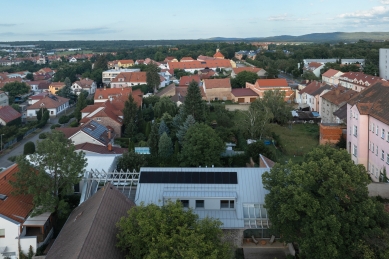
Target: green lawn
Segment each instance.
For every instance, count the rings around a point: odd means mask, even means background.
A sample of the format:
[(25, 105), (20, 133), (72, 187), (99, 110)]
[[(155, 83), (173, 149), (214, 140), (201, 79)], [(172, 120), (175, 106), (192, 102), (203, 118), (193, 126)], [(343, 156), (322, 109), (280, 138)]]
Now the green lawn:
[(281, 144), (283, 148), (284, 152), (281, 152), (273, 146), (271, 148), (275, 150), (279, 162), (284, 162), (290, 159), (295, 162), (302, 162), (304, 154), (310, 151), (319, 145), (319, 126), (316, 124), (293, 124), (289, 127), (290, 126), (280, 126), (276, 124), (270, 124), (270, 130), (276, 134), (280, 136)]

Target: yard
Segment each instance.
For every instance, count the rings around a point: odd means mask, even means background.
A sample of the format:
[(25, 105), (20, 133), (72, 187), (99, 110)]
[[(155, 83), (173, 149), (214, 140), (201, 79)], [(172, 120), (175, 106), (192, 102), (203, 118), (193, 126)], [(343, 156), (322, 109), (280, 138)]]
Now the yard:
[(273, 132), (280, 137), (281, 147), (282, 145), (283, 152), (271, 145), (271, 147), (276, 153), (279, 162), (285, 162), (291, 160), (294, 162), (302, 162), (304, 154), (310, 151), (319, 145), (319, 126), (316, 124), (293, 124), (290, 126), (281, 126), (277, 124), (270, 124), (270, 131)]

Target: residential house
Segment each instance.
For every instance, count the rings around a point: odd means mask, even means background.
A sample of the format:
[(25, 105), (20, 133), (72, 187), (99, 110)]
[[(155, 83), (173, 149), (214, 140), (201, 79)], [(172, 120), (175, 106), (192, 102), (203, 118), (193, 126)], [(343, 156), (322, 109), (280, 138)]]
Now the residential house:
[(308, 65), (303, 68), (303, 73), (310, 72), (312, 72), (316, 77), (320, 77), (320, 71), (324, 66), (324, 64), (316, 62), (310, 62)]
[(339, 83), (339, 79), (344, 73), (340, 71), (334, 69), (330, 69), (323, 73), (322, 76), (322, 82), (326, 83), (327, 84), (334, 85), (338, 85)]
[(72, 57), (68, 59), (69, 63), (73, 63), (77, 62), (77, 59), (74, 57)]
[(188, 62), (193, 61), (195, 60), (191, 57), (185, 57), (181, 58), (180, 62), (187, 62), (190, 61)]
[(384, 79), (387, 80), (389, 80), (389, 71), (388, 66), (389, 48), (380, 48), (379, 51), (379, 76)]
[(41, 108), (45, 108), (49, 111), (50, 117), (55, 117), (67, 110), (69, 107), (69, 99), (62, 97), (49, 94), (43, 98), (39, 100), (27, 108), (27, 118), (32, 119), (36, 119), (37, 113)]
[(118, 98), (119, 98), (125, 101), (129, 98), (129, 95), (132, 95), (134, 99), (138, 106), (138, 107), (142, 107), (142, 102), (143, 94), (140, 89), (139, 89), (132, 91), (132, 88), (105, 88), (105, 86), (102, 90), (102, 88), (97, 89), (97, 90), (94, 96), (94, 100), (95, 104), (98, 103), (105, 102), (108, 100), (112, 100)]
[(320, 100), (321, 99), (319, 108), (322, 120), (322, 123), (346, 123), (346, 121), (342, 121), (339, 117), (335, 116), (334, 113), (339, 110), (342, 106), (346, 104), (349, 99), (358, 93), (354, 90), (345, 88), (341, 86), (338, 86), (320, 96)]
[(71, 89), (73, 93), (79, 95), (82, 91), (86, 91), (90, 95), (95, 93), (97, 88), (96, 83), (92, 80), (87, 78), (75, 82), (72, 84)]
[(213, 100), (231, 100), (231, 87), (230, 80), (229, 78), (226, 78), (222, 79), (204, 79), (203, 82), (203, 88), (206, 98), (206, 100), (210, 101)]
[(298, 96), (301, 98), (296, 102), (299, 103), (299, 108), (302, 109), (309, 107), (310, 107), (309, 110), (312, 111), (312, 108), (316, 106), (315, 103), (313, 95), (313, 93), (326, 84), (322, 83), (321, 83), (317, 81), (311, 81), (313, 82), (309, 82), (301, 91), (300, 89)]
[(127, 216), (127, 212), (136, 205), (130, 200), (115, 187), (108, 183), (98, 191), (91, 197), (73, 210), (55, 241), (45, 257), (47, 259), (56, 259), (60, 258), (75, 259), (84, 259), (88, 258), (101, 259), (120, 259), (126, 256), (117, 246), (117, 239), (118, 229), (116, 225), (120, 218)]
[(145, 60), (141, 59), (137, 60), (136, 59), (135, 64), (138, 65), (144, 64)]
[(45, 92), (43, 93), (41, 93), (33, 95), (28, 97), (28, 105), (31, 105), (35, 103), (49, 95), (51, 93)]
[(22, 117), (22, 116), (20, 113), (10, 106), (6, 105), (8, 106), (0, 106), (0, 125), (2, 125), (4, 126)]
[[(31, 90), (31, 92), (36, 93), (41, 93), (42, 91), (42, 89), (39, 89), (39, 85), (40, 83), (44, 83), (45, 86), (47, 83), (49, 87), (51, 83), (46, 80), (41, 80), (37, 81), (33, 80), (35, 81), (26, 81), (25, 83), (30, 86)], [(48, 89), (49, 91), (49, 88)]]
[(188, 76), (183, 76), (180, 78), (179, 85), (181, 87), (188, 87), (191, 82), (194, 81), (199, 85), (203, 84), (202, 83), (199, 75), (192, 75)]
[(308, 104), (310, 108), (310, 111), (320, 112), (321, 99), (320, 97), (324, 94), (329, 91), (333, 88), (333, 86), (326, 84), (316, 90), (308, 94), (307, 93), (307, 98)]
[(130, 87), (140, 85), (147, 84), (147, 79), (146, 72), (122, 72), (113, 79), (110, 84), (111, 84), (111, 88), (117, 88)]
[(0, 258), (19, 258), (19, 246), (23, 253), (27, 254), (31, 245), (34, 254), (36, 249), (45, 244), (50, 240), (53, 232), (50, 217), (50, 213), (45, 213), (35, 217), (29, 217), (33, 209), (33, 195), (16, 195), (13, 193), (17, 190), (9, 183), (16, 180), (15, 175), (19, 170), (18, 164), (15, 164), (0, 173)]
[(51, 84), (50, 82), (49, 88), (49, 92), (54, 95), (60, 90), (66, 86), (65, 83), (61, 82), (52, 82)]
[(346, 88), (352, 89), (358, 92), (360, 92), (368, 87), (378, 81), (382, 81), (383, 79), (379, 77), (364, 74), (363, 72), (347, 72), (345, 73), (339, 77), (339, 81), (340, 85)]
[(163, 60), (166, 62), (178, 62), (178, 61), (175, 57), (169, 56), (168, 56)]
[(264, 69), (260, 68), (252, 67), (240, 67), (236, 68), (233, 68), (231, 74), (231, 78), (235, 78), (240, 72), (246, 71), (251, 72), (256, 74), (261, 78), (262, 78), (266, 77), (267, 73)]
[(114, 68), (116, 69), (111, 69), (102, 72), (102, 80), (103, 84), (107, 85), (110, 84), (113, 79), (117, 77), (116, 76), (123, 72), (140, 72), (140, 69), (127, 69), (129, 68), (124, 69), (120, 69)]
[(249, 88), (235, 88), (231, 90), (231, 100), (238, 103), (250, 103), (254, 102), (258, 97), (259, 99), (259, 95), (251, 89)]
[(115, 135), (112, 127), (106, 127), (94, 120), (90, 120), (90, 121), (78, 127), (72, 128), (56, 128), (57, 131), (64, 133), (65, 137), (71, 140), (74, 145), (77, 145), (85, 143), (89, 143), (102, 146), (108, 148), (108, 143), (112, 144), (113, 139)]
[(235, 58), (241, 60), (245, 57), (253, 60), (255, 59), (257, 55), (261, 50), (262, 49), (259, 49), (255, 50), (241, 50), (237, 52), (235, 52)]
[(379, 181), (381, 173), (386, 170), (386, 177), (389, 177), (389, 101), (389, 82), (385, 81), (378, 81), (363, 91), (353, 96), (347, 103), (347, 149), (351, 156), (351, 158), (355, 163), (364, 165), (372, 180), (376, 182)]
[(229, 59), (210, 59), (208, 60), (201, 61), (197, 60), (196, 61), (180, 62), (168, 62), (168, 64), (167, 65), (170, 73), (173, 74), (175, 69), (179, 69), (184, 70), (187, 72), (194, 73), (197, 71), (207, 68), (211, 69), (215, 71), (219, 68), (227, 70), (231, 70), (233, 66), (232, 65)]
[(47, 67), (43, 68), (37, 71), (37, 73), (44, 74), (50, 74), (52, 77), (55, 73), (55, 71)]
[(104, 154), (102, 155), (115, 154), (120, 155), (126, 152), (128, 152), (128, 148), (123, 148), (110, 145), (109, 143), (107, 147), (105, 147), (100, 145), (89, 143), (86, 142), (86, 143), (79, 144), (75, 146), (75, 150), (77, 151), (81, 151), (88, 155), (89, 154)]
[(208, 79), (214, 78), (213, 77), (218, 75), (219, 74), (215, 72), (215, 71), (211, 69), (206, 68), (198, 71), (198, 75), (199, 75), (201, 80)]
[(217, 49), (215, 54), (213, 56), (214, 58), (221, 59), (225, 59), (225, 56), (218, 50), (220, 49)]
[(8, 106), (9, 104), (9, 98), (7, 93), (3, 91), (0, 91), (0, 106)]
[(38, 92), (47, 92), (48, 94), (49, 90), (50, 82), (46, 81), (47, 80), (42, 80), (38, 85), (37, 93)]
[(243, 242), (243, 238), (249, 238), (252, 236), (259, 238), (270, 238), (270, 233), (268, 229), (270, 225), (269, 219), (265, 207), (265, 197), (268, 192), (262, 185), (262, 177), (263, 173), (269, 170), (269, 167), (259, 168), (215, 168), (210, 166), (206, 168), (141, 168), (138, 186), (135, 199), (136, 204), (155, 204), (162, 207), (166, 202), (180, 200), (184, 208), (191, 208), (196, 215), (201, 219), (208, 217), (218, 219), (223, 223), (221, 228), (230, 231), (229, 233), (234, 237), (236, 246), (241, 246)]
[(16, 78), (6, 78), (2, 80), (0, 80), (0, 89), (4, 87), (7, 83), (17, 82), (21, 82), (23, 81), (22, 78), (18, 77)]
[[(175, 84), (170, 84), (170, 85), (166, 87), (162, 90), (155, 94), (156, 96), (163, 97), (168, 97), (179, 106), (184, 103), (188, 88), (187, 86), (175, 86)], [(202, 98), (205, 99), (205, 96), (203, 88), (199, 86), (202, 94)]]
[(286, 80), (287, 79), (259, 79), (253, 84), (249, 84), (251, 83), (246, 82), (246, 88), (250, 88), (251, 89), (259, 95), (259, 99), (263, 97), (265, 91), (273, 90), (277, 90), (282, 91), (285, 93), (285, 99), (283, 100), (290, 102), (294, 99), (294, 92), (289, 86)]
[(335, 63), (339, 60), (335, 59), (303, 59), (304, 66), (306, 66), (310, 63), (314, 62), (316, 63), (320, 63), (324, 65), (324, 64), (329, 63)]
[(134, 61), (131, 59), (127, 60), (118, 60), (117, 65), (122, 68), (126, 68), (130, 67), (134, 65)]

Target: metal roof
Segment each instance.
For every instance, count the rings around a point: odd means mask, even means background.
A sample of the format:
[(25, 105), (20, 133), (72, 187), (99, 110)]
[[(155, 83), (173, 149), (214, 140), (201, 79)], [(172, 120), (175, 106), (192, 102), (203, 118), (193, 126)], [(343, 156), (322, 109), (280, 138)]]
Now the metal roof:
[(163, 197), (170, 198), (176, 198), (180, 197), (185, 198), (195, 198), (199, 197), (204, 198), (233, 198), (231, 199), (237, 198), (237, 193), (235, 192), (215, 192), (187, 191), (168, 191), (163, 193)]

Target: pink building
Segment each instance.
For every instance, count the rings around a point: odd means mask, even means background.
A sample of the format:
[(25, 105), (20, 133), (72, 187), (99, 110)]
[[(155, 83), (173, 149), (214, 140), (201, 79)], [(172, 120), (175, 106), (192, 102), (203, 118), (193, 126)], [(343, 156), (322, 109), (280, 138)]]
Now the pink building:
[(389, 82), (383, 81), (379, 81), (353, 97), (347, 102), (347, 147), (352, 159), (355, 163), (364, 165), (373, 181), (379, 181), (381, 172), (386, 169), (387, 178), (389, 175), (389, 98)]

